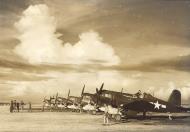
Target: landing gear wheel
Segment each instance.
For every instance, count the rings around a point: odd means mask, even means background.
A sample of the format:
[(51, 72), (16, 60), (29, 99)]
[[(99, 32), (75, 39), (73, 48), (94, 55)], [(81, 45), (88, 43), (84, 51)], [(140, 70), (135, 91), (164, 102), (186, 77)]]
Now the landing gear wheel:
[(92, 113), (92, 115), (96, 115), (96, 110), (93, 110)]
[(115, 117), (116, 122), (117, 121), (121, 121), (121, 115), (120, 114), (116, 114)]

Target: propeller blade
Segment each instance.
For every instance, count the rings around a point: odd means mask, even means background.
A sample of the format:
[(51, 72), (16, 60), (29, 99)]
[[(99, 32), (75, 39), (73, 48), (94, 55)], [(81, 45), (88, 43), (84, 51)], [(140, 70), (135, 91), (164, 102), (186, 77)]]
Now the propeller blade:
[(96, 90), (96, 94), (100, 93), (99, 92), (97, 87)]
[(85, 86), (84, 84), (81, 94), (82, 97), (84, 92)]
[(104, 85), (104, 83), (102, 83), (102, 84), (99, 91), (101, 93), (103, 89)]
[(70, 88), (68, 92), (68, 97), (66, 98), (69, 98), (70, 94)]
[(45, 102), (46, 98), (45, 100), (46, 96), (45, 96), (43, 102)]
[(55, 100), (55, 104), (57, 105), (57, 104), (58, 92), (57, 92)]
[(121, 93), (123, 93), (123, 87), (121, 90)]

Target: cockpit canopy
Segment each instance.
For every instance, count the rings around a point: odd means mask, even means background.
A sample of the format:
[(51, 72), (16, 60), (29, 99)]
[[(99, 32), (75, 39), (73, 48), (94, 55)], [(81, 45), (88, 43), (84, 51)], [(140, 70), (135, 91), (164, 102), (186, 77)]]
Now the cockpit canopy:
[(85, 95), (84, 94), (83, 99), (91, 99), (91, 96), (87, 95)]
[(103, 97), (110, 98), (111, 99), (113, 95), (109, 93), (102, 93), (101, 96)]
[(78, 101), (77, 100), (77, 98), (71, 97), (69, 97), (69, 101), (70, 100), (74, 102)]

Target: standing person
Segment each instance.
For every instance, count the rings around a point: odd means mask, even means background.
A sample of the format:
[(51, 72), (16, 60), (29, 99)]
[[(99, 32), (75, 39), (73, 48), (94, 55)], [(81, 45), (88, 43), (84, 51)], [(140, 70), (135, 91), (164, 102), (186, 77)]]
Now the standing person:
[(21, 110), (24, 110), (24, 102), (21, 100), (20, 106), (21, 104)]
[(17, 105), (16, 100), (14, 100), (13, 105), (13, 111), (16, 110)]
[(16, 103), (17, 110), (19, 113), (19, 106), (20, 106), (19, 102)]
[(43, 102), (42, 111), (44, 111), (45, 104), (44, 100)]
[(29, 102), (29, 112), (32, 112), (32, 109), (31, 102)]
[(10, 107), (10, 111), (12, 114), (13, 110), (13, 101), (11, 99)]
[(105, 103), (104, 105), (105, 109), (104, 114), (104, 124), (109, 124), (109, 119), (108, 118), (109, 114), (108, 111), (108, 107)]

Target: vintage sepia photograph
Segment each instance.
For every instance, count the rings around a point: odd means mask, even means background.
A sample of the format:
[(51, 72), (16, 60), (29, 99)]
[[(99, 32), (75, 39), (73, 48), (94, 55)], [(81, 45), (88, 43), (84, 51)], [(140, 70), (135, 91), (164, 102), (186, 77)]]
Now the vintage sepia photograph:
[(190, 132), (190, 0), (0, 0), (0, 132)]

